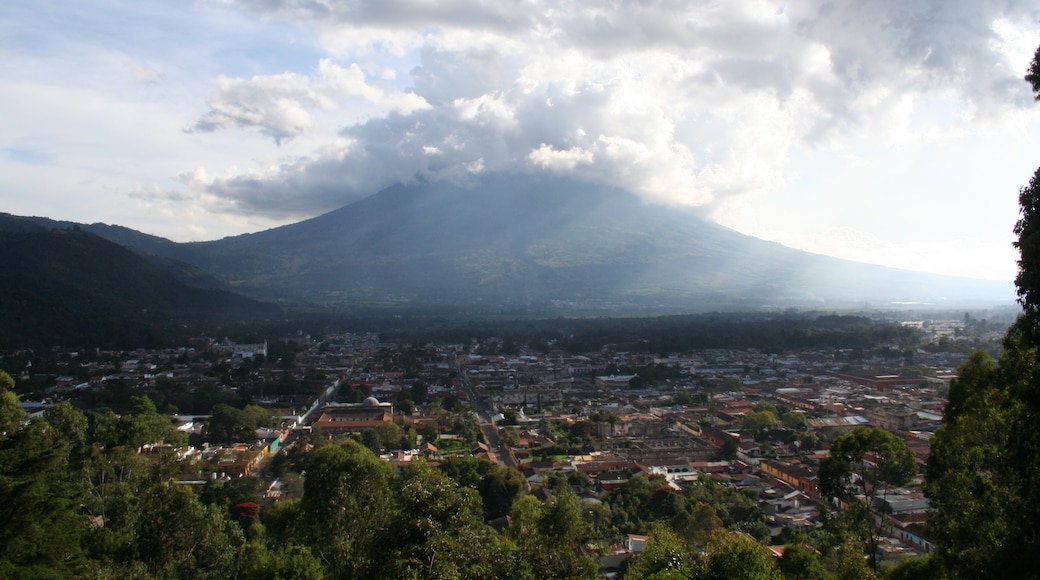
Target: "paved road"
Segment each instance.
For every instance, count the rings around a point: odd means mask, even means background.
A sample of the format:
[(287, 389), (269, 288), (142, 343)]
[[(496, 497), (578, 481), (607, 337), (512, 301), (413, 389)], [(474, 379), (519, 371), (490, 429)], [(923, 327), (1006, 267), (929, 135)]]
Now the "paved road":
[(493, 411), (487, 402), (479, 400), (466, 375), (457, 363), (457, 358), (455, 364), (455, 369), (459, 376), (469, 402), (474, 408), (477, 421), (491, 452), (495, 454), (499, 464), (515, 468), (519, 467), (510, 455), (500, 439), (498, 430), (493, 420)]

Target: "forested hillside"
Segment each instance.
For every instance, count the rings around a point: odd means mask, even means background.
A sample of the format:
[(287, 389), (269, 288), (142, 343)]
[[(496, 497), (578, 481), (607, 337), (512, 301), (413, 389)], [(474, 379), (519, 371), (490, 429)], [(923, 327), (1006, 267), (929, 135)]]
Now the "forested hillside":
[(203, 321), (210, 323), (266, 319), (280, 314), (279, 308), (221, 290), (191, 286), (182, 281), (193, 276), (187, 265), (175, 265), (168, 261), (153, 262), (123, 247), (90, 233), (76, 229), (48, 230), (22, 219), (5, 216), (0, 225), (0, 345), (13, 348), (47, 346), (58, 344), (83, 344), (104, 346), (168, 344), (181, 334), (178, 328)]

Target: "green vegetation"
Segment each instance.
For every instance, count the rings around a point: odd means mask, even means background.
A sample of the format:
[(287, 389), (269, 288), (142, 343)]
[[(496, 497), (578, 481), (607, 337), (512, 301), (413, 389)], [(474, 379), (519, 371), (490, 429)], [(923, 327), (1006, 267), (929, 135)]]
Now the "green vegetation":
[(883, 522), (877, 525), (873, 523), (873, 515), (870, 511), (876, 497), (884, 497), (889, 485), (895, 486), (904, 485), (910, 477), (916, 474), (916, 461), (912, 452), (901, 439), (888, 431), (878, 428), (858, 427), (851, 432), (836, 438), (830, 445), (830, 456), (821, 462), (819, 472), (821, 496), (827, 500), (835, 500), (844, 506), (843, 515), (848, 525), (866, 545), (872, 568), (876, 570), (878, 566), (878, 548), (882, 533)]

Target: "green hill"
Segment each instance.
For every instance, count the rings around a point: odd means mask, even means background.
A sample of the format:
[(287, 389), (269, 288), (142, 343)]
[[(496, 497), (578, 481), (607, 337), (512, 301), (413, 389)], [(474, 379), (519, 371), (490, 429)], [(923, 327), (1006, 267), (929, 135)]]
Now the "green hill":
[(0, 221), (0, 325), (0, 345), (96, 344), (158, 344), (171, 329), (199, 321), (215, 322), (274, 317), (279, 314), (278, 308), (223, 291), (188, 286), (131, 250), (80, 229), (50, 230), (37, 226), (29, 227), (15, 218), (4, 216)]

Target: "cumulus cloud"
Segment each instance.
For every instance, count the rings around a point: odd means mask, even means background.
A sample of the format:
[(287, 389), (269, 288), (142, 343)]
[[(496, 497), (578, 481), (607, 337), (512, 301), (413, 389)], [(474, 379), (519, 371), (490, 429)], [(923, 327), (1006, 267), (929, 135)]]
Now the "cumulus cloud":
[[(657, 2), (512, 1), (338, 2), (273, 1), (228, 3), (244, 10), (315, 27), (330, 55), (313, 74), (288, 73), (239, 79), (221, 77), (194, 131), (252, 127), (282, 143), (314, 128), (316, 111), (341, 111), (347, 98), (374, 105), (375, 112), (362, 120), (344, 115), (336, 142), (275, 164), (189, 180), (192, 186), (240, 211), (283, 215), (332, 209), (397, 182), (448, 179), (464, 182), (479, 173), (498, 171), (558, 171), (589, 181), (623, 186), (654, 200), (713, 208), (734, 196), (774, 189), (783, 184), (787, 159), (794, 146), (828, 147), (847, 134), (870, 134), (882, 141), (914, 138), (914, 134), (987, 122), (1032, 101), (1014, 60), (1021, 44), (1036, 43), (1007, 33), (1008, 22), (1035, 24), (1040, 14), (1033, 3), (1013, 1), (1000, 3), (867, 0), (717, 3), (664, 0)], [(922, 102), (954, 108), (959, 114), (920, 128)], [(375, 60), (399, 71), (390, 84), (370, 83), (364, 67)]]

